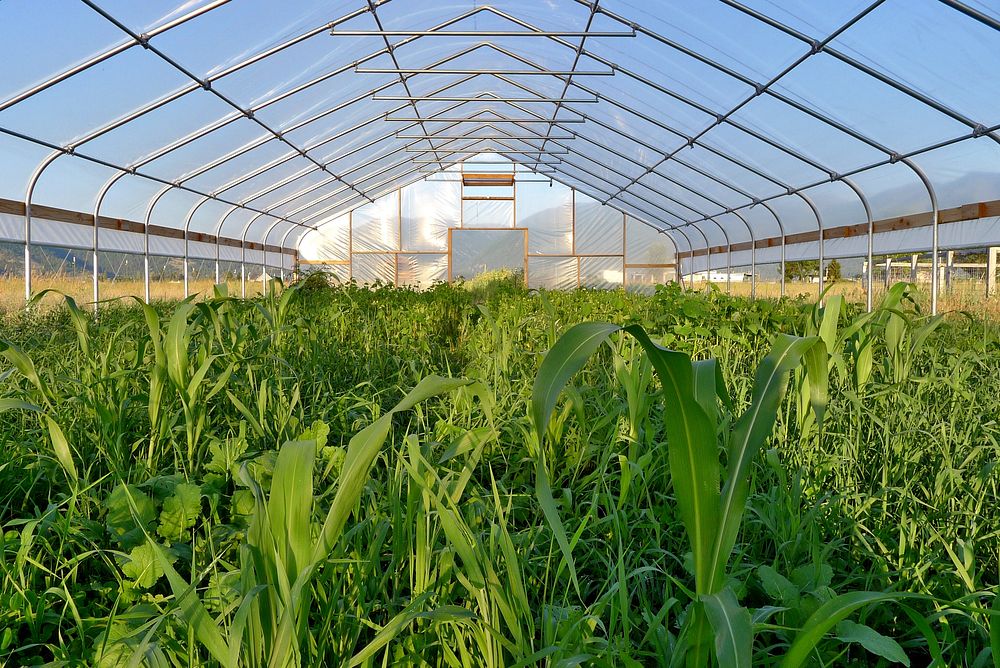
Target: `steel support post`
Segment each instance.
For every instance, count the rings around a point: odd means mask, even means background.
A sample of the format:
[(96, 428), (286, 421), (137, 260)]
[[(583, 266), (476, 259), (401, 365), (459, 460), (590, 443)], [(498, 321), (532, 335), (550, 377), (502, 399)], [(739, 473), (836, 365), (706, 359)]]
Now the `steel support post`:
[(99, 287), (99, 254), (100, 245), (99, 241), (100, 219), (100, 210), (106, 196), (112, 186), (129, 173), (126, 171), (119, 171), (106, 182), (99, 192), (95, 200), (93, 219), (93, 264), (92, 279), (93, 309), (96, 318), (99, 307), (98, 305), (100, 296)]
[(938, 311), (939, 277), (939, 267), (940, 263), (939, 252), (939, 209), (937, 195), (932, 183), (923, 170), (909, 158), (904, 158), (900, 161), (909, 167), (916, 174), (923, 184), (930, 199), (932, 210), (932, 247), (931, 298), (931, 314), (936, 315)]

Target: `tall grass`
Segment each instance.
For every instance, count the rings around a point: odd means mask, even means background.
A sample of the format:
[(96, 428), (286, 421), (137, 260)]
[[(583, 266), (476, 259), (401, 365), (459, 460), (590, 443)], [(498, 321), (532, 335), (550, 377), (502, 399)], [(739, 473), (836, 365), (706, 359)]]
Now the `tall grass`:
[(494, 283), (416, 290), (328, 286), (318, 278), (243, 303), (224, 291), (171, 305), (110, 304), (97, 323), (71, 300), (60, 309), (10, 316), (0, 327), (0, 523), (0, 659), (8, 664), (565, 666), (572, 665), (990, 665), (1000, 651), (1000, 624), (991, 624), (998, 569), (997, 455), (998, 339), (994, 327), (964, 318), (926, 318), (906, 286), (896, 286), (871, 316), (832, 296), (822, 308), (804, 301), (758, 301), (663, 288), (650, 298), (618, 292), (533, 293), (504, 277)]

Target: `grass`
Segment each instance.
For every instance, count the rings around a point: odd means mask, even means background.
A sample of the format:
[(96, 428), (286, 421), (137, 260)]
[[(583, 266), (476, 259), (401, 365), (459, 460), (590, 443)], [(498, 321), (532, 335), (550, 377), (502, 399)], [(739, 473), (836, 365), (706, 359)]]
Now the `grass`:
[(7, 315), (0, 323), (0, 661), (10, 665), (432, 665), (436, 666), (847, 665), (996, 665), (1000, 657), (1000, 625), (992, 623), (1000, 560), (996, 462), (1000, 456), (998, 330), (988, 322), (965, 317), (929, 318), (901, 284), (873, 315), (832, 294), (821, 309), (805, 300), (756, 300), (663, 287), (649, 297), (619, 291), (529, 292), (511, 275), (419, 292), (393, 288), (330, 287), (316, 275), (293, 287), (244, 302), (210, 290), (188, 302), (111, 301), (96, 322), (74, 302)]

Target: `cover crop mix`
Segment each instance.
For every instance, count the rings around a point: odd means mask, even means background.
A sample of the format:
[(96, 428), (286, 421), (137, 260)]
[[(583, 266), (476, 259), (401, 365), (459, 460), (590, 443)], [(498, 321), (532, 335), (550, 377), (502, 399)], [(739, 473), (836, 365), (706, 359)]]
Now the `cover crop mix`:
[(200, 302), (109, 305), (96, 323), (69, 299), (61, 310), (10, 315), (0, 326), (0, 662), (7, 665), (226, 666), (364, 665), (497, 666), (1000, 665), (998, 586), (1000, 347), (995, 326), (958, 316), (944, 320), (923, 316), (899, 284), (872, 315), (832, 297), (821, 308), (801, 301), (754, 301), (663, 287), (650, 298), (621, 292), (531, 293), (503, 278), (418, 292), (393, 288), (329, 287), (316, 277), (246, 303), (219, 293)]

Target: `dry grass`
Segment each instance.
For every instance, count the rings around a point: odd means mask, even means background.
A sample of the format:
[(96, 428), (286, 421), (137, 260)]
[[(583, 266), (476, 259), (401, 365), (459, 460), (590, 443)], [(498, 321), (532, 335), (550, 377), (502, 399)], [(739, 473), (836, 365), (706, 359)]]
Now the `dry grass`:
[[(939, 311), (944, 313), (955, 312), (967, 312), (988, 320), (1000, 321), (1000, 295), (986, 297), (984, 283), (976, 281), (956, 281), (949, 291), (942, 285), (939, 295)], [(842, 295), (846, 300), (857, 303), (865, 303), (865, 290), (862, 282), (848, 280), (835, 282), (829, 289), (828, 295)], [(789, 297), (803, 297), (813, 301), (818, 295), (818, 284), (803, 282), (787, 282), (785, 288), (785, 295)], [(778, 298), (781, 294), (780, 282), (775, 281), (758, 281), (755, 292), (759, 298)], [(926, 284), (918, 284), (915, 298), (927, 310), (930, 305), (930, 286)], [(751, 291), (750, 282), (731, 283), (731, 294), (739, 296), (749, 296)], [(876, 284), (874, 288), (874, 301), (877, 303), (885, 293), (884, 285)], [(715, 283), (722, 291), (726, 291), (725, 284)], [(698, 283), (696, 287), (705, 285)]]
[[(93, 302), (92, 283), (89, 277), (69, 276), (35, 275), (31, 286), (34, 292), (50, 289), (71, 296), (82, 306)], [(24, 281), (20, 278), (0, 277), (0, 314), (13, 312), (24, 306)], [(101, 300), (119, 299), (132, 296), (143, 297), (144, 285), (142, 280), (120, 279), (112, 281), (102, 280), (99, 286)], [(183, 281), (153, 281), (151, 285), (151, 299), (156, 300), (179, 300), (184, 298)], [(190, 280), (189, 289), (191, 294), (211, 295), (215, 281), (208, 279)], [(260, 281), (247, 281), (247, 296), (260, 295), (262, 287)], [(45, 308), (60, 304), (62, 299), (55, 294), (44, 297), (40, 304)], [(230, 279), (226, 282), (230, 295), (240, 295), (240, 281)]]
[[(939, 298), (939, 309), (943, 312), (968, 312), (990, 320), (1000, 321), (1000, 296), (986, 298), (983, 284), (976, 281), (956, 281), (950, 292), (943, 288)], [(74, 276), (34, 275), (33, 288), (35, 292), (50, 289), (72, 296), (81, 305), (92, 303), (92, 284), (89, 276)], [(0, 277), (0, 314), (16, 311), (24, 305), (23, 280), (19, 277)], [(105, 300), (144, 295), (142, 280), (120, 279), (112, 281), (100, 281), (100, 298)], [(151, 285), (151, 299), (167, 301), (183, 299), (183, 282), (178, 280), (154, 281)], [(827, 295), (843, 295), (848, 301), (862, 303), (866, 300), (863, 282), (850, 280), (834, 282)], [(785, 288), (786, 296), (813, 299), (818, 295), (818, 284), (804, 282), (787, 282)], [(757, 281), (757, 294), (758, 298), (777, 298), (781, 295), (780, 283), (776, 281)], [(211, 279), (190, 280), (190, 293), (204, 295), (211, 294), (214, 283)], [(749, 282), (731, 283), (731, 294), (739, 296), (749, 296), (751, 287)], [(917, 297), (924, 306), (929, 308), (929, 285), (919, 285)], [(247, 296), (259, 295), (262, 287), (260, 281), (247, 281)], [(231, 278), (227, 283), (230, 295), (240, 295), (240, 282)], [(61, 303), (57, 295), (50, 295), (42, 300), (43, 308)], [(883, 286), (875, 285), (875, 302), (879, 300), (884, 292)], [(706, 283), (696, 283), (695, 288), (706, 288)], [(725, 283), (715, 283), (724, 293)]]

